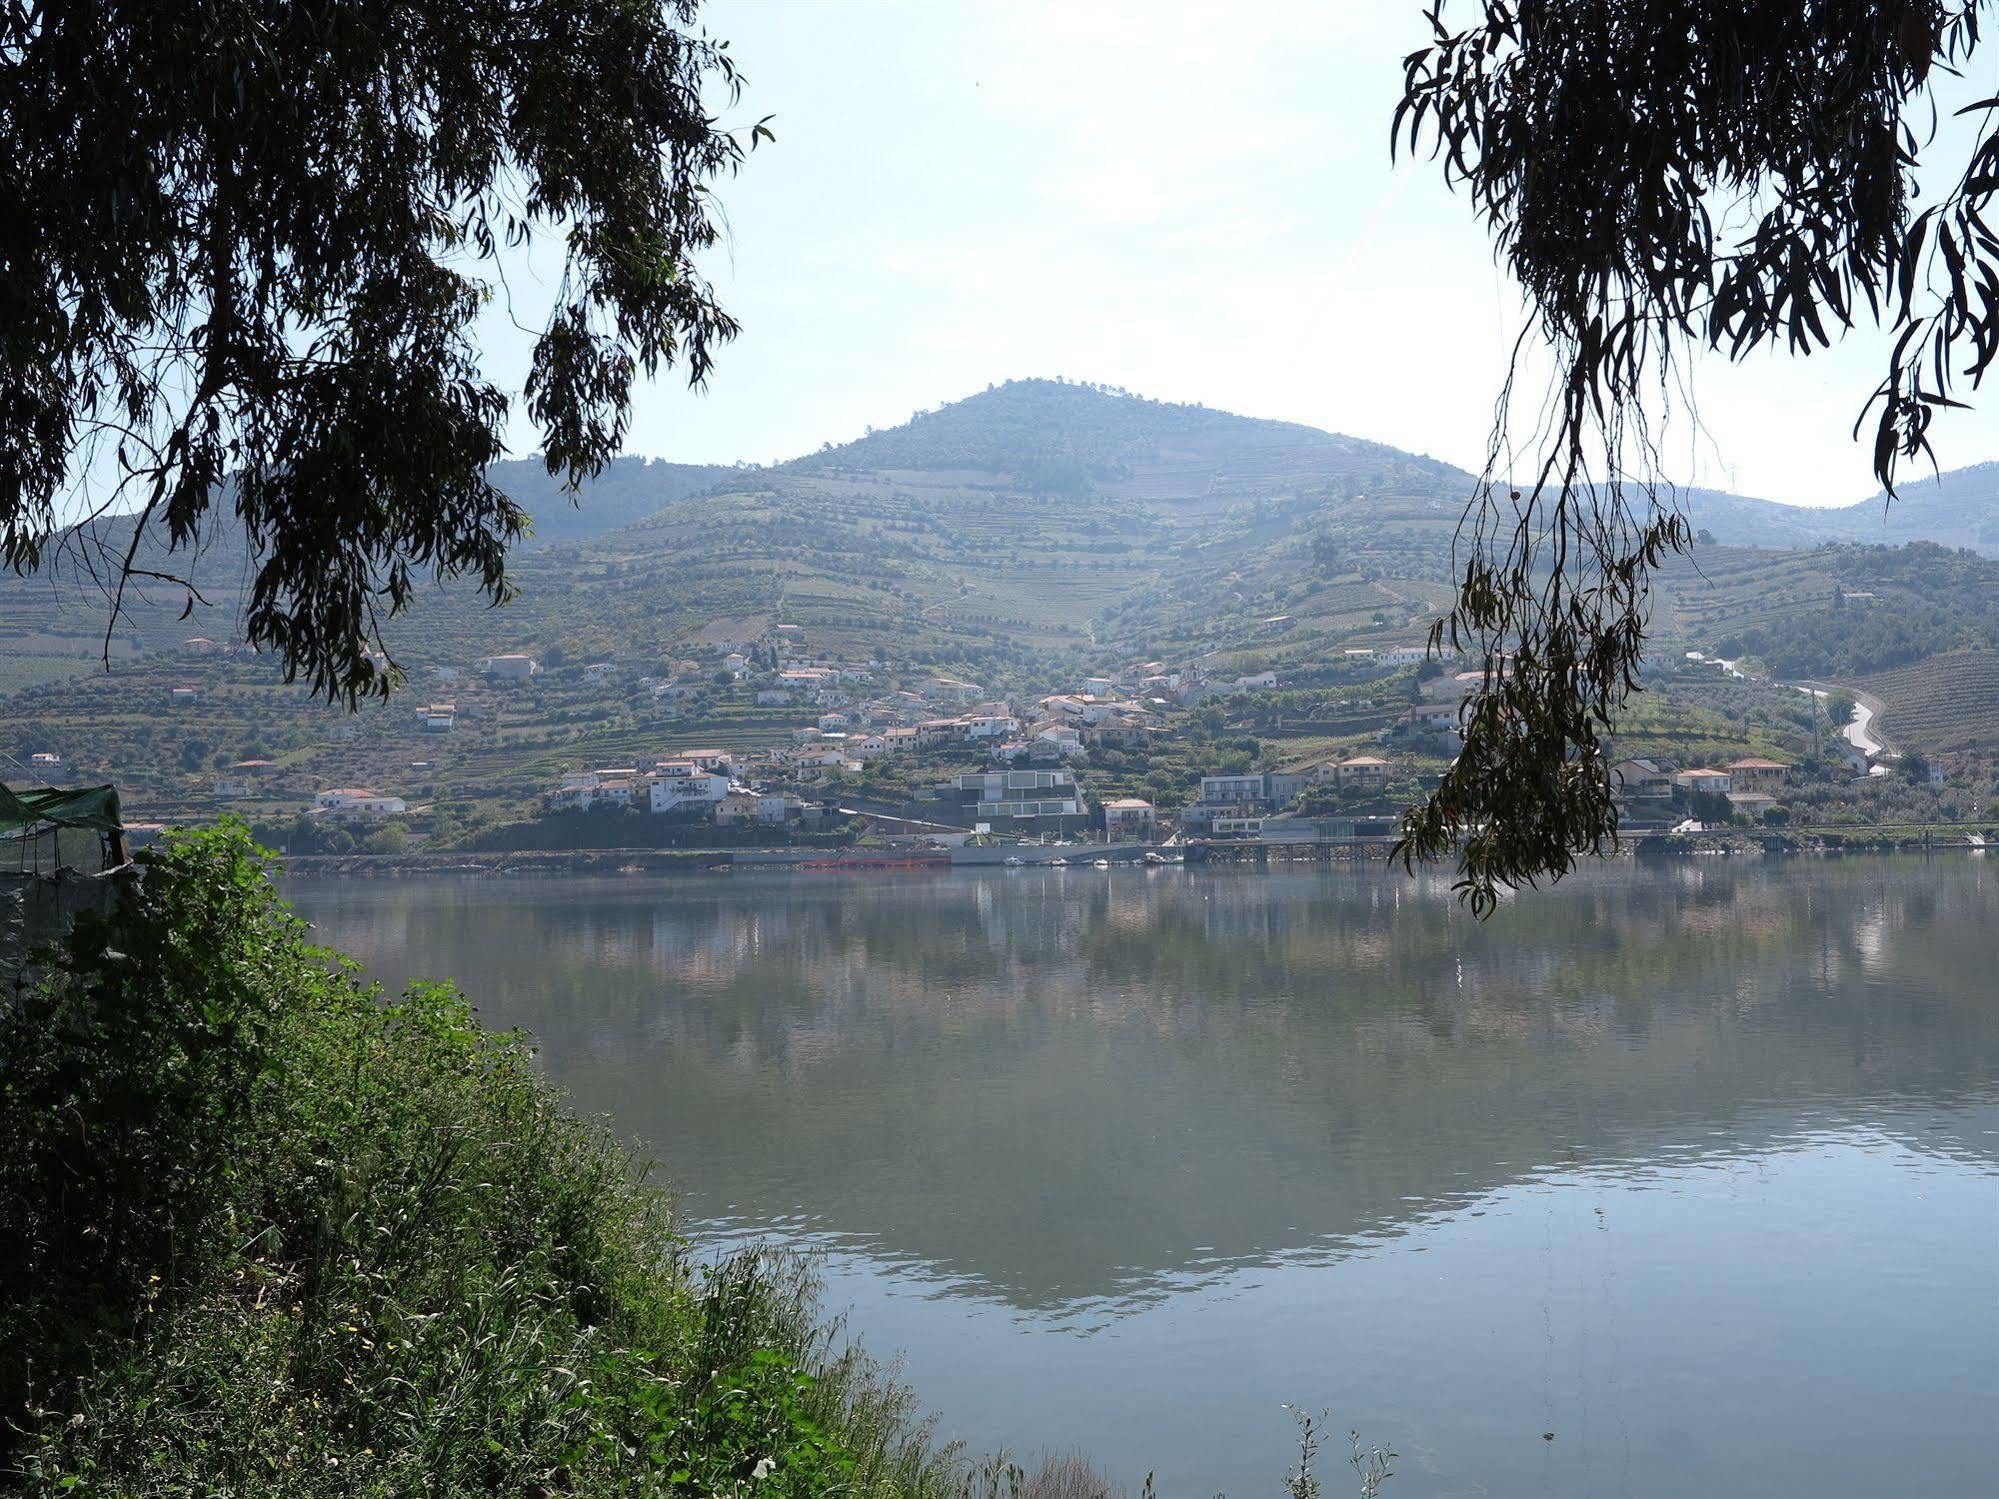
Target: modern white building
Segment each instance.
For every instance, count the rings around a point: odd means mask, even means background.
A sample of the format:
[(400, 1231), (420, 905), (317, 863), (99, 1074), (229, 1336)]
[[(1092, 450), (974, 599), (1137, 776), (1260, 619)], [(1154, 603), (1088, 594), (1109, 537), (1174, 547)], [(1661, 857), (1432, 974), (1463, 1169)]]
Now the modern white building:
[(655, 813), (664, 813), (690, 807), (712, 808), (730, 793), (730, 781), (728, 775), (706, 770), (693, 762), (661, 762), (650, 782), (650, 810)]
[(380, 794), (365, 788), (333, 788), (319, 791), (315, 798), (315, 810), (325, 815), (341, 817), (359, 817), (401, 814), (407, 811), (407, 805), (404, 798)]

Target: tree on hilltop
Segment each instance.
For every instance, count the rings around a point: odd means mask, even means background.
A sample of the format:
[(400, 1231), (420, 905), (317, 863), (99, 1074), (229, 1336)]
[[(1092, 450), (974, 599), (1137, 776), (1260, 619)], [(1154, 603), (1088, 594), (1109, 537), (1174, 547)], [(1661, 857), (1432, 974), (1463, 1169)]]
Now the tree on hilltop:
[[(726, 46), (693, 29), (698, 0), (283, 0), (159, 0), (143, 5), (24, 0), (0, 13), (0, 564), (27, 574), (73, 545), (112, 592), (111, 627), (135, 578), (180, 582), (178, 559), (237, 524), (251, 551), (245, 632), (320, 694), (350, 702), (389, 689), (380, 624), (407, 604), (417, 579), (468, 576), (496, 603), (509, 595), (505, 561), (527, 518), (487, 477), (511, 404), (481, 368), (473, 320), (496, 295), (536, 332), (523, 397), (550, 472), (574, 486), (618, 450), (636, 376), (680, 363), (696, 385), (736, 327), (693, 262), (719, 236), (710, 190), (768, 130), (724, 131), (707, 101), (734, 98), (740, 81)], [(538, 307), (506, 285), (500, 254), (552, 233), (564, 243), (560, 286)], [(72, 529), (79, 497), (93, 519), (131, 515), (127, 523)]]
[(1428, 154), (1470, 199), (1531, 307), (1530, 328), (1554, 359), (1545, 436), (1524, 453), (1509, 443), (1510, 376), (1500, 398), (1492, 446), (1454, 555), (1458, 597), (1432, 639), (1469, 651), (1486, 669), (1466, 713), (1464, 750), (1431, 798), (1408, 814), (1399, 850), (1406, 863), (1459, 852), (1461, 891), (1484, 913), (1502, 888), (1562, 875), (1581, 853), (1606, 851), (1618, 827), (1600, 741), (1638, 683), (1650, 576), (1669, 553), (1690, 551), (1695, 538), (1658, 475), (1653, 439), (1659, 407), (1692, 349), (1704, 345), (1737, 357), (1769, 347), (1810, 354), (1865, 317), (1899, 332), (1886, 372), (1860, 416), (1872, 429), (1873, 471), (1891, 496), (1905, 464), (1931, 456), (1929, 429), (1937, 411), (1958, 405), (1999, 356), (1999, 239), (1986, 220), (1999, 180), (1999, 98), (1970, 105), (1978, 131), (1960, 173), (1924, 207), (1915, 180), (1937, 138), (1932, 79), (1959, 71), (1977, 49), (1987, 0), (1618, 0), (1479, 0), (1461, 29), (1447, 0), (1435, 0), (1430, 44), (1407, 57), (1393, 149)]

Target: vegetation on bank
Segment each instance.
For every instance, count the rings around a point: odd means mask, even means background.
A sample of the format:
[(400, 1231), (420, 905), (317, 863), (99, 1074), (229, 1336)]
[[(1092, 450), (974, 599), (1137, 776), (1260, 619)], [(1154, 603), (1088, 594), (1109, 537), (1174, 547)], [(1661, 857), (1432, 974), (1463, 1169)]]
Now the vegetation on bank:
[(659, 1197), (605, 1132), (576, 1120), (534, 1072), (522, 1038), (485, 1032), (455, 989), (429, 984), (387, 997), (307, 940), (238, 830), (175, 839), (145, 854), (145, 876), (115, 921), (81, 920), (44, 985), (0, 1014), (0, 1260), (12, 1268), (0, 1285), (0, 1472), (30, 1492), (908, 1494), (958, 1487), (949, 1455), (931, 1451), (906, 1395), (857, 1353), (835, 1351), (799, 1273), (756, 1255), (699, 1268)]
[[(140, 855), (143, 873), (113, 917), (81, 917), (33, 989), (0, 1000), (0, 1389), (0, 1489), (37, 1494), (630, 1494), (911, 1499), (1105, 1499), (1118, 1492), (1077, 1456), (1051, 1456), (1030, 1472), (1002, 1456), (974, 1465), (933, 1442), (909, 1392), (818, 1318), (810, 1278), (793, 1262), (752, 1252), (704, 1265), (674, 1228), (665, 1200), (606, 1130), (578, 1120), (535, 1072), (523, 1037), (486, 1031), (455, 988), (426, 983), (389, 996), (309, 939), (239, 826), (172, 837)], [(1317, 1493), (1309, 1430), (1286, 1492)], [(1371, 1494), (1392, 1454), (1356, 1451), (1355, 1469)]]

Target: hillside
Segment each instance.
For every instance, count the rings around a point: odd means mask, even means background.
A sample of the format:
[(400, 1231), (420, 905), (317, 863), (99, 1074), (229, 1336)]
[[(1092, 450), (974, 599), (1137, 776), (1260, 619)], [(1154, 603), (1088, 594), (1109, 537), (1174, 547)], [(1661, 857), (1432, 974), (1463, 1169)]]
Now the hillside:
[[(614, 465), (572, 506), (535, 463), (508, 465), (500, 475), (537, 517), (537, 541), (514, 558), (518, 599), (495, 611), (466, 589), (425, 589), (388, 634), (419, 706), (428, 692), (459, 701), (460, 731), (438, 741), (415, 734), (409, 697), (344, 724), (255, 660), (215, 662), (185, 639), (232, 640), (248, 558), (225, 538), (192, 563), (208, 607), (157, 585), (113, 635), (111, 673), (98, 661), (105, 604), (77, 554), (48, 578), (0, 578), (0, 750), (18, 757), (53, 748), (135, 787), (140, 805), (177, 806), (236, 758), (272, 758), (291, 787), (381, 781), (446, 805), (529, 800), (567, 766), (637, 762), (672, 737), (749, 750), (786, 740), (802, 715), (708, 683), (695, 705), (662, 704), (638, 678), (672, 675), (676, 661), (715, 662), (720, 645), (783, 638), (797, 654), (875, 665), (887, 680), (943, 671), (1026, 700), (1136, 659), (1178, 661), (1220, 680), (1272, 670), (1286, 687), (1208, 727), (1207, 757), (1297, 765), (1366, 741), (1406, 704), (1409, 683), (1346, 653), (1416, 645), (1451, 595), (1451, 541), (1472, 481), (1448, 465), (1335, 434), (1052, 381), (1001, 385), (857, 442), (768, 468), (707, 468), (628, 460)], [(1663, 670), (1689, 650), (1740, 658), (1780, 678), (1852, 682), (1918, 667), (1937, 652), (1999, 652), (1999, 563), (1933, 545), (1887, 548), (1809, 535), (1809, 547), (1704, 544), (1664, 569), (1654, 601), (1654, 659)], [(1708, 758), (1734, 745), (1792, 754), (1814, 731), (1797, 696), (1721, 688), (1710, 670), (1659, 677), (1629, 735), (1670, 758)], [(1963, 743), (1972, 718), (1914, 677), (1885, 682), (1877, 695), (1906, 711), (1897, 744)], [(1694, 518), (1719, 536), (1788, 534), (1827, 515), (1728, 496), (1690, 496)], [(1093, 774), (1121, 789), (1174, 784), (1198, 756), (1107, 756)], [(465, 673), (481, 656), (528, 651), (550, 669), (532, 690), (497, 688)], [(617, 662), (616, 671), (583, 680), (589, 662)]]
[(1988, 754), (1999, 742), (1999, 650), (1966, 650), (1935, 655), (1917, 663), (1857, 679), (1857, 685), (1880, 701), (1882, 730), (1902, 742), (1926, 751), (1984, 749)]
[(1901, 667), (1941, 652), (1999, 647), (1999, 565), (1975, 554), (1922, 542), (1896, 547), (1844, 544), (1786, 553), (1737, 548), (1701, 548), (1663, 568), (1660, 583), (1665, 605), (1655, 622), (1661, 646), (1696, 646), (1726, 658), (1746, 657), (1771, 674), (1785, 678), (1852, 677)]
[(1885, 544), (1927, 540), (1945, 546), (1966, 548), (1999, 557), (1999, 464), (1987, 463), (1908, 483), (1892, 503), (1883, 494), (1854, 506), (1829, 512), (1825, 524), (1840, 539)]
[[(1338, 434), (1054, 381), (1015, 381), (916, 416), (909, 423), (770, 468), (727, 468), (620, 459), (571, 502), (534, 459), (503, 464), (495, 476), (534, 516), (535, 539), (516, 556), (517, 604), (496, 615), (466, 589), (428, 591), (390, 633), (397, 658), (423, 666), (514, 647), (588, 655), (673, 650), (716, 625), (753, 634), (777, 622), (798, 624), (841, 651), (902, 651), (973, 666), (1096, 646), (1191, 652), (1255, 650), (1297, 660), (1333, 645), (1408, 639), (1447, 597), (1449, 544), (1472, 480), (1451, 466)], [(0, 582), (0, 691), (65, 678), (97, 664), (105, 600), (73, 557), (51, 577)], [(158, 570), (190, 573), (212, 605), (181, 619), (184, 591), (151, 585), (111, 642), (114, 656), (170, 650), (190, 634), (230, 639), (247, 565), (242, 546), (222, 536), (199, 559), (150, 557)], [(1704, 491), (1685, 496), (1690, 517), (1725, 546), (1804, 547), (1879, 533), (1879, 507), (1819, 512)], [(1951, 538), (1969, 535), (1999, 470), (1986, 468), (1915, 489), (1892, 510), (1893, 524), (1912, 535), (1930, 515)], [(1783, 585), (1754, 604), (1766, 616), (1780, 599), (1826, 597), (1832, 582), (1765, 555)], [(1699, 634), (1715, 610), (1698, 602), (1668, 615)], [(99, 539), (114, 550), (122, 537), (114, 521)]]

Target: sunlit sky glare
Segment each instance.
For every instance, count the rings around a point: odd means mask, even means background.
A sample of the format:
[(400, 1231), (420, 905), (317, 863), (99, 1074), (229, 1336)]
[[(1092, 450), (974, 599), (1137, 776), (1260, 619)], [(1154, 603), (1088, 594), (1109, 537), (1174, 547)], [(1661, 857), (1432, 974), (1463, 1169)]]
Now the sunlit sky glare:
[[(1521, 309), (1465, 199), (1447, 192), (1433, 163), (1390, 164), (1388, 130), (1405, 55), (1427, 35), (1418, 0), (1180, 5), (1163, 0), (977, 5), (951, 0), (709, 0), (703, 24), (730, 41), (750, 87), (729, 118), (742, 125), (769, 114), (777, 134), (721, 192), (731, 233), (709, 268), (743, 330), (698, 396), (669, 373), (639, 393), (628, 450), (690, 462), (775, 461), (849, 439), (1010, 377), (1060, 376), (1353, 434), (1477, 469)], [(1692, 372), (1703, 434), (1681, 423), (1665, 442), (1673, 478), (1799, 503), (1848, 503), (1872, 494), (1868, 448), (1851, 440), (1853, 421), (1879, 376), (1885, 341), (1869, 332), (1809, 361), (1768, 354), (1737, 366), (1707, 357)], [(1975, 412), (1935, 429), (1946, 468), (1999, 456), (1993, 412)], [(515, 334), (488, 330), (501, 377)], [(517, 451), (535, 446), (525, 422), (513, 431)]]

